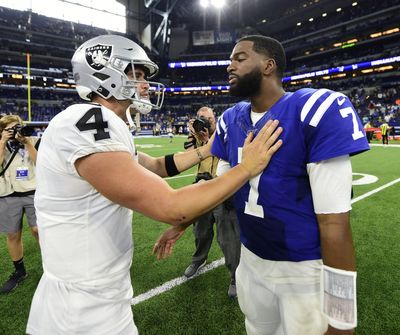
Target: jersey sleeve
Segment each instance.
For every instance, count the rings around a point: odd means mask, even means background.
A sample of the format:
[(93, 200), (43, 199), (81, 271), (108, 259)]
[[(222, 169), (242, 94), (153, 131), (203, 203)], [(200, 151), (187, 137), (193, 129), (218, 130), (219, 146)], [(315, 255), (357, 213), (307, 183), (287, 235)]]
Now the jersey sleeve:
[[(93, 106), (82, 110), (71, 111), (71, 117), (67, 120), (59, 119), (53, 128), (52, 139), (53, 143), (58, 149), (58, 153), (61, 157), (61, 161), (66, 162), (66, 169), (71, 172), (78, 174), (75, 168), (75, 163), (78, 159), (94, 153), (116, 151), (124, 151), (131, 152), (126, 132), (129, 133), (128, 129), (121, 119), (112, 112), (96, 106)], [(82, 109), (88, 105), (80, 105)]]
[(311, 163), (307, 164), (307, 170), (309, 177), (315, 214), (321, 214), (344, 213), (351, 210), (352, 171), (351, 162), (349, 156), (345, 155), (316, 163)]
[(301, 115), (301, 120), (303, 123), (306, 145), (308, 154), (307, 163), (317, 162), (344, 155), (354, 155), (369, 149), (364, 130), (356, 111), (348, 98), (342, 93), (322, 89), (316, 91), (310, 96), (303, 100)]
[(226, 112), (220, 116), (217, 123), (216, 131), (216, 135), (213, 142), (212, 149), (211, 151), (213, 155), (223, 160), (228, 161), (229, 161), (227, 153), (227, 141), (228, 137), (227, 128), (227, 112)]

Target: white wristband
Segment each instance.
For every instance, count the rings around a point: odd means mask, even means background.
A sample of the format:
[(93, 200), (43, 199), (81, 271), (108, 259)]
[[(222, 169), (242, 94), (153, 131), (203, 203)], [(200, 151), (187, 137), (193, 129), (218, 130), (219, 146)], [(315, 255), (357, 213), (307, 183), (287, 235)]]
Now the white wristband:
[(357, 325), (357, 311), (356, 288), (356, 272), (343, 270), (323, 265), (321, 273), (321, 309), (323, 314), (328, 318), (328, 322), (332, 327), (343, 330), (354, 329)]

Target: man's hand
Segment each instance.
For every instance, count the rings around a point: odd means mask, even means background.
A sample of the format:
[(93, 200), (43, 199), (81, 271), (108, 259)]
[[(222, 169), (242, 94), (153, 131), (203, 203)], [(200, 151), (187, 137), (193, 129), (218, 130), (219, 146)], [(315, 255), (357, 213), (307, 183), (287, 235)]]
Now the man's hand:
[(209, 141), (210, 135), (208, 130), (207, 128), (203, 131), (202, 131), (195, 133), (195, 137), (201, 142), (206, 143)]
[(16, 140), (22, 144), (26, 145), (31, 143), (30, 139), (29, 137), (25, 137), (21, 135), (21, 134), (17, 132), (16, 137), (15, 135)]
[(280, 126), (278, 129), (279, 120), (269, 120), (259, 132), (255, 138), (252, 132), (249, 134), (244, 143), (241, 165), (250, 173), (252, 178), (262, 172), (268, 164), (273, 154), (279, 149), (282, 144), (282, 140), (277, 140), (283, 130)]
[(155, 244), (153, 248), (152, 254), (157, 254), (157, 260), (163, 259), (171, 255), (173, 250), (173, 247), (178, 239), (182, 236), (185, 231), (185, 229), (179, 226), (173, 226), (165, 231), (158, 239)]
[(196, 132), (193, 127), (193, 122), (196, 120), (194, 119), (190, 119), (188, 124), (189, 130), (189, 131), (196, 139), (197, 140), (201, 142), (206, 143), (209, 141), (210, 137), (210, 135), (208, 130), (207, 127), (204, 131)]

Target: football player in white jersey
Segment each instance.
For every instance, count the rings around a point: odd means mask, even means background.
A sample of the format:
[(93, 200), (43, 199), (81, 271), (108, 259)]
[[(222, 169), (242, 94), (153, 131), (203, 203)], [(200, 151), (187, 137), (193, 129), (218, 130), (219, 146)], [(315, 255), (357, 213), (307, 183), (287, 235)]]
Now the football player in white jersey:
[[(167, 234), (170, 241), (177, 239), (192, 220), (213, 208), (229, 197), (251, 178), (263, 170), (283, 141), (276, 141), (282, 130), (275, 121), (267, 124), (257, 136), (249, 135), (244, 148), (242, 162), (224, 175), (209, 182), (192, 185), (174, 190), (161, 177), (176, 174), (198, 163), (200, 159), (210, 156), (211, 144), (192, 151), (156, 158), (136, 152), (134, 142), (128, 127), (129, 117), (125, 112), (131, 108), (147, 113), (153, 108), (160, 109), (163, 98), (163, 84), (146, 81), (157, 73), (158, 68), (139, 45), (122, 36), (104, 35), (89, 40), (77, 49), (72, 59), (73, 71), (79, 95), (89, 102), (71, 106), (56, 116), (50, 123), (43, 136), (37, 160), (37, 189), (35, 201), (44, 272), (33, 298), (26, 333), (33, 335), (113, 334), (132, 335), (138, 333), (134, 322), (130, 303), (132, 296), (130, 270), (133, 249), (132, 232), (132, 209), (154, 219), (172, 225)], [(154, 247), (160, 257), (170, 253), (171, 244), (163, 244)]]

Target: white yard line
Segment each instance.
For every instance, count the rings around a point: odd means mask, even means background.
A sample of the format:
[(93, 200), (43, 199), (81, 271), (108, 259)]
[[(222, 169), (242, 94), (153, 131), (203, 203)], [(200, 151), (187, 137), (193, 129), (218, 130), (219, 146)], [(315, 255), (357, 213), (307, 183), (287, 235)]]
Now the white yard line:
[(372, 147), (393, 147), (400, 148), (400, 145), (398, 144), (390, 144), (386, 145), (380, 144), (368, 144)]
[[(224, 258), (219, 258), (221, 259), (216, 260), (202, 268), (197, 274), (189, 279), (183, 276), (171, 280), (157, 287), (135, 297), (131, 299), (131, 304), (135, 305), (168, 291), (198, 276), (214, 269), (224, 264)], [(370, 196), (379, 192), (388, 187), (400, 182), (400, 178), (398, 178), (373, 190), (355, 198), (350, 202), (353, 204)], [(181, 176), (179, 177), (184, 177), (189, 175)]]
[(353, 199), (352, 200), (351, 202), (352, 204), (364, 199), (374, 194), (379, 192), (384, 189), (393, 185), (399, 182), (400, 182), (400, 178), (398, 178), (373, 190), (366, 193)]
[(224, 258), (221, 258), (205, 266), (199, 270), (197, 274), (190, 278), (187, 278), (184, 276), (179, 277), (169, 281), (157, 287), (137, 296), (132, 299), (131, 304), (135, 305), (167, 291), (192, 279), (202, 274), (212, 270), (224, 264)]
[(190, 176), (194, 176), (196, 174), (186, 174), (184, 175), (179, 175), (171, 177), (169, 177), (163, 178), (166, 180), (176, 179), (188, 177)]

